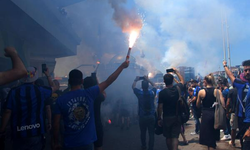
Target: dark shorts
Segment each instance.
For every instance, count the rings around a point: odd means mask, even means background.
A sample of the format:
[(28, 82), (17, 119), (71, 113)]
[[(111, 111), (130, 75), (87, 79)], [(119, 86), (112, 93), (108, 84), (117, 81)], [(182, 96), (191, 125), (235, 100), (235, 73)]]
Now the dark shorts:
[(37, 150), (42, 149), (43, 144), (42, 143), (42, 136), (34, 136), (36, 137), (23, 138), (17, 139), (13, 139), (13, 143), (12, 148), (14, 150)]
[(164, 137), (168, 138), (166, 139), (171, 138), (179, 138), (179, 135), (181, 131), (181, 123), (179, 117), (177, 120), (176, 116), (172, 116), (174, 117), (164, 117), (163, 120), (163, 133)]
[(97, 139), (94, 143), (94, 146), (97, 147), (102, 147), (103, 145), (103, 129), (102, 125), (97, 125), (96, 128)]

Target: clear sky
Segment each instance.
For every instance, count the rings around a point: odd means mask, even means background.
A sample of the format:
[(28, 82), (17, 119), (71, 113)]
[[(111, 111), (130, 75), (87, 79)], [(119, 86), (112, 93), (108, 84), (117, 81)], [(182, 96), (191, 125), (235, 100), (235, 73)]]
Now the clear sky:
[[(74, 58), (67, 58), (57, 59), (56, 74), (59, 76), (68, 72), (65, 68), (71, 68), (83, 63), (85, 59), (88, 62), (99, 60), (103, 63), (107, 63), (114, 55), (125, 54), (128, 46), (128, 33), (123, 32), (122, 27), (128, 25), (128, 21), (135, 19), (139, 15), (143, 21), (143, 26), (141, 30), (140, 36), (132, 50), (131, 54), (135, 57), (138, 64), (143, 66), (150, 71), (160, 70), (164, 72), (166, 68), (173, 67), (177, 67), (182, 65), (195, 67), (196, 71), (204, 75), (217, 70), (222, 69), (223, 51), (222, 21), (224, 24), (227, 17), (229, 38), (231, 51), (231, 61), (232, 65), (240, 65), (243, 60), (250, 59), (250, 30), (249, 26), (250, 22), (250, 2), (246, 0), (235, 1), (235, 0), (180, 0), (103, 0), (90, 1), (92, 0), (86, 0), (66, 8), (67, 16), (71, 21), (72, 25), (79, 36), (83, 39), (81, 44), (78, 49), (78, 59)], [(223, 29), (226, 39), (226, 25)], [(140, 56), (144, 53), (145, 57)]]

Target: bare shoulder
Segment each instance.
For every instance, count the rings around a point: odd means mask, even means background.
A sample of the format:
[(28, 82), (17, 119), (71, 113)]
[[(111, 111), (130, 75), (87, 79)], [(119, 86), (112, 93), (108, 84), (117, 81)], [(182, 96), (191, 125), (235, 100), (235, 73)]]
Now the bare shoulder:
[(206, 94), (205, 90), (203, 89), (202, 88), (199, 92), (198, 96), (199, 94), (199, 96), (204, 98)]

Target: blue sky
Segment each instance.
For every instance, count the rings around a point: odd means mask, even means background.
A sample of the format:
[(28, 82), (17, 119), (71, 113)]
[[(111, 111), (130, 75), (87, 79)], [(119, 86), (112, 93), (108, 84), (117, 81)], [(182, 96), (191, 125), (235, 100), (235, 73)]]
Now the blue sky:
[[(127, 23), (124, 18), (128, 16), (134, 16), (134, 18), (141, 16), (144, 24), (141, 30), (141, 34), (132, 50), (131, 54), (135, 57), (138, 64), (143, 66), (151, 72), (158, 70), (164, 72), (166, 68), (173, 67), (177, 67), (182, 65), (195, 67), (196, 71), (204, 75), (217, 70), (222, 69), (223, 52), (222, 31), (222, 18), (227, 18), (231, 51), (231, 59), (232, 65), (239, 65), (243, 60), (250, 59), (250, 41), (250, 29), (249, 27), (250, 19), (248, 6), (250, 6), (250, 2), (246, 0), (237, 1), (231, 0), (224, 1), (222, 0), (211, 0), (207, 1), (195, 0), (180, 0), (176, 1), (170, 0), (98, 0), (95, 1), (87, 0), (65, 8), (69, 18), (75, 30), (82, 39), (82, 43), (78, 48), (78, 56), (66, 58), (57, 59), (56, 74), (60, 76), (69, 71), (61, 68), (71, 68), (86, 61), (89, 62), (99, 60), (104, 63), (108, 63), (113, 56), (120, 54), (126, 54), (127, 46), (128, 33), (124, 33), (119, 24)], [(118, 20), (113, 19), (114, 14), (119, 15)], [(142, 51), (145, 55), (145, 58), (140, 58)], [(115, 4), (118, 9), (114, 9), (111, 4)]]

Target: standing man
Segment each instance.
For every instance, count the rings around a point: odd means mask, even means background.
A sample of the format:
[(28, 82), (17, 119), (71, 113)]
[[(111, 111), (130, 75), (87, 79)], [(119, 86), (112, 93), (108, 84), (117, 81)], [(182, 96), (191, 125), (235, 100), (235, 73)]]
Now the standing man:
[(199, 90), (200, 92), (200, 87), (198, 85), (198, 81), (196, 80), (192, 80), (191, 83), (191, 88), (192, 86), (194, 93), (193, 91), (193, 95), (192, 98), (189, 99), (189, 103), (192, 103), (192, 111), (194, 116), (195, 122), (195, 131), (190, 133), (192, 135), (199, 134), (200, 128), (200, 121), (199, 119), (201, 115), (201, 111), (199, 107), (198, 109), (196, 106), (196, 102), (198, 97)]
[(238, 127), (238, 116), (234, 113), (236, 112), (237, 100), (238, 102), (237, 98), (237, 94), (238, 96), (237, 89), (235, 88), (233, 88), (229, 90), (226, 106), (227, 118), (230, 118), (231, 132), (231, 140), (229, 141), (229, 145), (233, 145), (231, 146), (235, 147), (236, 131)]
[(46, 101), (51, 97), (52, 92), (57, 90), (53, 83), (48, 69), (44, 73), (47, 77), (49, 83), (51, 87), (41, 87), (34, 84), (38, 77), (38, 72), (35, 67), (28, 67), (27, 70), (27, 75), (24, 79), (24, 84), (13, 89), (9, 93), (5, 106), (5, 111), (2, 120), (0, 131), (0, 135), (4, 135), (6, 127), (11, 117), (11, 124), (12, 138), (13, 142), (12, 149), (17, 150), (27, 150), (42, 149), (42, 137), (45, 133), (44, 114), (45, 107), (46, 107), (48, 118), (48, 126), (51, 127), (51, 119), (50, 102)]
[[(103, 127), (101, 119), (101, 106), (102, 102), (104, 102), (106, 95), (105, 90), (104, 92), (99, 94), (95, 100), (94, 103), (94, 113), (95, 121), (96, 131), (97, 139), (94, 143), (94, 150), (102, 150), (103, 142)], [(87, 89), (91, 87), (99, 84), (98, 80), (97, 79), (96, 73), (92, 73), (90, 77), (88, 77), (84, 78), (83, 85), (84, 89)]]
[(25, 76), (27, 72), (26, 73), (26, 69), (22, 61), (18, 55), (16, 49), (12, 47), (7, 47), (4, 49), (5, 53), (4, 55), (7, 57), (10, 57), (12, 62), (12, 66), (13, 66), (11, 70), (6, 71), (2, 72), (0, 72), (0, 85), (3, 85), (19, 79)]
[[(182, 76), (180, 75), (179, 71), (174, 68), (174, 72), (173, 73), (177, 75), (180, 81), (181, 82), (175, 85), (177, 86), (173, 86), (173, 82), (174, 78), (172, 74), (168, 73), (164, 75), (164, 82), (166, 86), (166, 88), (162, 90), (159, 94), (158, 115), (158, 124), (159, 126), (163, 126), (163, 134), (166, 139), (167, 148), (170, 150), (178, 150), (178, 141), (179, 135), (181, 131), (181, 123), (180, 118), (177, 117), (176, 110), (177, 106), (177, 102), (179, 98), (179, 88), (181, 92), (183, 90), (184, 80)], [(163, 114), (163, 125), (162, 122), (162, 112)]]
[[(238, 110), (236, 112), (238, 116), (238, 125), (240, 132), (240, 133), (244, 133), (244, 137), (243, 134), (238, 138), (240, 138), (241, 144), (243, 150), (249, 150), (250, 148), (250, 92), (249, 88), (250, 84), (250, 60), (247, 60), (242, 62), (244, 78), (247, 82), (242, 81), (241, 79), (235, 78), (232, 72), (228, 69), (226, 61), (223, 61), (223, 65), (226, 73), (230, 79), (233, 84), (233, 86), (237, 88), (238, 96), (238, 100), (236, 109)], [(243, 144), (242, 135), (245, 140)]]
[[(219, 81), (219, 85), (222, 91), (222, 94), (224, 99), (224, 103), (227, 104), (228, 94), (229, 93), (228, 82), (226, 78), (222, 77), (221, 77)], [(230, 140), (231, 138), (231, 134), (230, 136), (231, 132), (230, 119), (229, 115), (227, 118), (226, 116), (226, 129), (224, 131), (224, 136), (220, 139), (223, 140)]]
[(54, 122), (53, 127), (54, 131), (53, 136), (53, 149), (57, 149), (61, 147), (58, 139), (59, 135), (60, 123), (60, 119), (62, 116), (64, 123), (64, 141), (63, 145), (64, 149), (70, 150), (74, 149), (89, 150), (93, 150), (93, 142), (97, 140), (95, 124), (94, 111), (94, 101), (100, 93), (101, 93), (110, 85), (116, 80), (119, 75), (124, 69), (128, 67), (130, 61), (125, 61), (120, 65), (114, 73), (109, 76), (107, 80), (97, 85), (84, 90), (81, 88), (83, 83), (83, 75), (81, 71), (75, 69), (70, 71), (68, 80), (71, 90), (58, 98), (56, 104)]
[[(138, 80), (139, 82), (139, 77), (137, 76), (134, 81), (132, 87), (133, 90), (135, 95), (137, 96), (139, 104), (139, 123), (141, 134), (141, 148), (142, 150), (146, 150), (146, 133), (148, 129), (149, 137), (148, 150), (153, 150), (154, 144), (154, 138), (155, 120), (155, 111), (154, 100), (156, 93), (156, 89), (154, 83), (149, 80), (147, 76), (144, 76), (144, 78), (141, 83), (142, 90), (136, 88), (136, 84)], [(153, 89), (151, 90), (147, 89), (149, 88), (149, 82), (153, 87)]]

